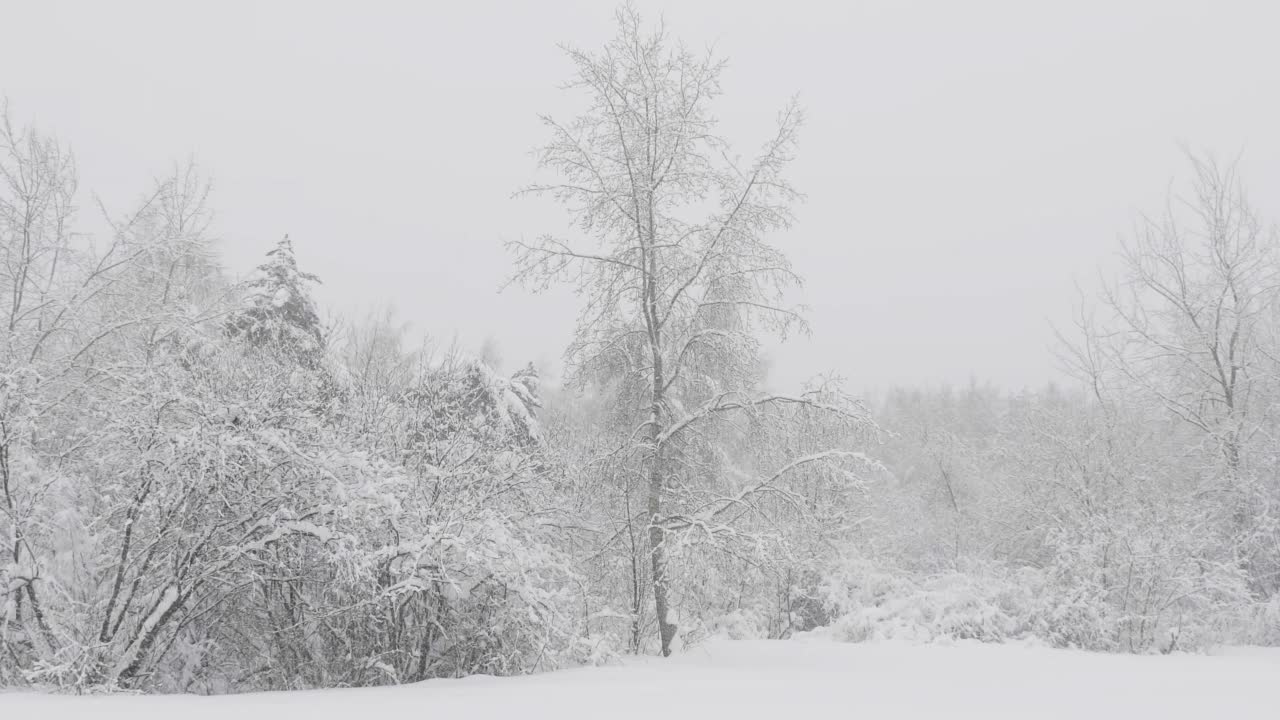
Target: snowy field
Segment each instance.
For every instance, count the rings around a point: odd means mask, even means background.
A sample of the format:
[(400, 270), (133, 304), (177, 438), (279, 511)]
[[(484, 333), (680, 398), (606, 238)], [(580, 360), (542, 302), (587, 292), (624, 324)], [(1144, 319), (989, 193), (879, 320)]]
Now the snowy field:
[(796, 720), (803, 718), (1087, 718), (1224, 719), (1280, 717), (1275, 698), (1280, 684), (1280, 650), (1236, 649), (1213, 655), (1138, 656), (1106, 655), (1013, 646), (977, 645), (933, 646), (839, 644), (815, 641), (717, 642), (666, 660), (642, 659), (619, 666), (580, 669), (518, 678), (472, 677), (391, 688), (253, 694), (221, 697), (163, 696), (74, 697), (0, 693), (0, 716), (60, 720), (69, 718), (149, 720), (304, 718), (311, 720), (344, 720), (370, 717), (487, 719), (508, 718), (648, 718), (652, 719), (713, 718)]

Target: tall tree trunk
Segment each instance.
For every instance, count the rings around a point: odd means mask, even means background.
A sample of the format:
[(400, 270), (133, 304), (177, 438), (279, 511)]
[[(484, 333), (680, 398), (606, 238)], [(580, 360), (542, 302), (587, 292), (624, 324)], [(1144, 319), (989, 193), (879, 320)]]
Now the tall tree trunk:
[(625, 490), (624, 497), (631, 566), (631, 590), (632, 594), (631, 603), (632, 617), (630, 651), (634, 654), (639, 654), (642, 645), (641, 620), (644, 598), (640, 555), (642, 546), (638, 544), (634, 527), (634, 513), (631, 502), (631, 481), (629, 477), (625, 482)]
[(669, 656), (671, 651), (670, 644), (675, 632), (675, 626), (669, 622), (668, 587), (665, 546), (665, 532), (660, 523), (661, 501), (663, 482), (659, 458), (656, 452), (650, 470), (649, 485), (648, 510), (650, 518), (649, 538), (652, 567), (652, 581), (656, 614), (661, 644), (662, 656)]
[(664, 486), (664, 477), (661, 449), (659, 445), (660, 429), (660, 408), (664, 382), (659, 354), (655, 353), (655, 365), (652, 408), (649, 426), (649, 439), (652, 447), (649, 471), (648, 511), (649, 519), (649, 539), (652, 568), (651, 576), (654, 595), (655, 611), (659, 631), (662, 656), (669, 656), (671, 651), (670, 645), (676, 629), (669, 621), (667, 564), (665, 550), (665, 530), (661, 524), (661, 503)]

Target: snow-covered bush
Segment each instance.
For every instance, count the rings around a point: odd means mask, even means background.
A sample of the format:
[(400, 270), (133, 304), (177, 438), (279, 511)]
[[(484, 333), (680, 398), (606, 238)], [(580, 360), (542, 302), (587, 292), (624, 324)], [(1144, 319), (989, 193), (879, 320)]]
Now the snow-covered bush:
[[(0, 683), (86, 692), (142, 689), (205, 692), (386, 683), (473, 673), (517, 673), (600, 658), (608, 647), (585, 642), (580, 583), (554, 522), (558, 508), (542, 458), (537, 374), (529, 367), (507, 379), (486, 366), (406, 352), (386, 327), (356, 328), (349, 353), (334, 352), (307, 290), (314, 277), (299, 269), (290, 242), (280, 242), (253, 280), (241, 289), (222, 282), (206, 238), (205, 187), (187, 170), (165, 180), (98, 255), (70, 241), (69, 157), (38, 138), (11, 138), (0, 131), (21, 173), (43, 173), (36, 198), (22, 184), (0, 188), (0, 202), (31, 202), (33, 254), (7, 255), (5, 261), (38, 281), (39, 292), (7, 308), (9, 332), (0, 341), (0, 592)], [(13, 250), (8, 225), (0, 224), (0, 255)]]
[[(1228, 573), (1216, 579), (1224, 586), (1195, 585), (1166, 575), (1152, 576), (1147, 569), (1136, 566), (1119, 571), (1130, 585), (1127, 592), (1055, 566), (1045, 569), (1026, 567), (1011, 569), (997, 563), (977, 564), (965, 570), (918, 576), (898, 569), (886, 568), (856, 556), (831, 571), (820, 594), (834, 620), (816, 633), (851, 642), (898, 640), (916, 642), (979, 641), (983, 642), (1034, 641), (1056, 647), (1133, 652), (1194, 650), (1219, 642), (1238, 624), (1235, 614), (1242, 606), (1243, 587), (1239, 576)], [(1150, 605), (1141, 606), (1135, 597), (1144, 598)]]

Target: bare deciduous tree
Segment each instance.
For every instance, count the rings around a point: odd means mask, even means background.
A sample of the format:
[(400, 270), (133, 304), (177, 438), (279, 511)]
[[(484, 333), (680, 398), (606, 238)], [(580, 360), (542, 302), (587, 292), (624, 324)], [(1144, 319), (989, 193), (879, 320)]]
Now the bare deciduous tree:
[(554, 235), (512, 244), (517, 252), (515, 278), (538, 290), (560, 281), (574, 283), (585, 300), (574, 341), (565, 354), (571, 377), (581, 381), (596, 375), (622, 373), (644, 386), (643, 415), (631, 436), (648, 483), (645, 505), (651, 583), (662, 652), (668, 655), (676, 629), (670, 619), (668, 541), (673, 532), (733, 517), (753, 497), (775, 491), (780, 479), (801, 466), (842, 457), (839, 453), (822, 453), (788, 463), (776, 471), (676, 513), (666, 506), (677, 492), (695, 483), (708, 467), (694, 450), (710, 424), (730, 416), (763, 412), (799, 404), (844, 414), (847, 409), (822, 403), (814, 396), (759, 396), (754, 392), (759, 378), (756, 328), (785, 333), (805, 326), (800, 313), (785, 303), (784, 291), (800, 282), (786, 257), (766, 239), (769, 233), (789, 228), (797, 193), (782, 174), (793, 153), (801, 112), (793, 100), (779, 115), (776, 131), (753, 161), (738, 162), (725, 139), (717, 135), (710, 104), (720, 93), (722, 62), (708, 55), (697, 55), (669, 39), (663, 26), (648, 32), (634, 10), (620, 11), (618, 36), (597, 54), (567, 47), (576, 74), (567, 87), (584, 92), (590, 103), (586, 111), (568, 124), (543, 117), (553, 139), (538, 152), (539, 164), (558, 178), (526, 189), (528, 193), (549, 196), (565, 205), (592, 245), (579, 246)]
[(1278, 355), (1273, 331), (1280, 290), (1276, 231), (1265, 224), (1250, 204), (1235, 167), (1188, 154), (1193, 177), (1187, 196), (1171, 196), (1162, 215), (1143, 218), (1134, 234), (1121, 245), (1122, 277), (1101, 294), (1105, 318), (1081, 317), (1082, 341), (1070, 344), (1067, 362), (1086, 380), (1103, 406), (1150, 404), (1180, 421), (1202, 451), (1195, 453), (1203, 480), (1198, 491), (1226, 512), (1242, 566), (1249, 567), (1256, 588), (1274, 590), (1277, 577), (1274, 561), (1256, 557), (1257, 539), (1248, 537), (1258, 525), (1249, 516), (1263, 506), (1261, 493), (1270, 496), (1276, 491), (1264, 481), (1275, 455), (1274, 384)]

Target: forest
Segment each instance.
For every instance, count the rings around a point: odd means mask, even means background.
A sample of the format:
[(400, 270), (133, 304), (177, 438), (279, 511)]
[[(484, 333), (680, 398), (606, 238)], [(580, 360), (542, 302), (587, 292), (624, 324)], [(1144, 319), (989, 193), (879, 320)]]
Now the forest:
[[(1166, 204), (1141, 217), (1115, 246), (1119, 269), (1085, 290), (1074, 317), (1057, 318), (1057, 359), (1071, 380), (1013, 393), (985, 383), (855, 393), (836, 371), (783, 393), (769, 389), (763, 342), (809, 331), (781, 238), (804, 224), (787, 166), (802, 151), (804, 111), (797, 101), (762, 110), (773, 130), (742, 152), (720, 134), (716, 105), (727, 64), (624, 7), (611, 41), (566, 49), (567, 90), (583, 103), (577, 116), (541, 118), (545, 136), (516, 195), (557, 202), (571, 231), (509, 242), (509, 287), (573, 290), (580, 315), (554, 384), (532, 363), (506, 374), (482, 353), (416, 336), (388, 312), (334, 325), (312, 296), (318, 277), (299, 265), (291, 237), (264, 239), (262, 264), (242, 281), (216, 252), (211, 185), (195, 163), (180, 164), (123, 213), (90, 201), (67, 143), (2, 113), (0, 162), (0, 686), (67, 692), (235, 692), (402, 684), (432, 678), (533, 673), (642, 655), (668, 656), (712, 638), (764, 639), (816, 634), (844, 642), (1022, 641), (1108, 653), (1194, 653), (1223, 644), (1280, 645), (1280, 235), (1251, 204), (1236, 164), (1191, 152)], [(83, 232), (90, 215), (106, 220), (107, 233)]]

